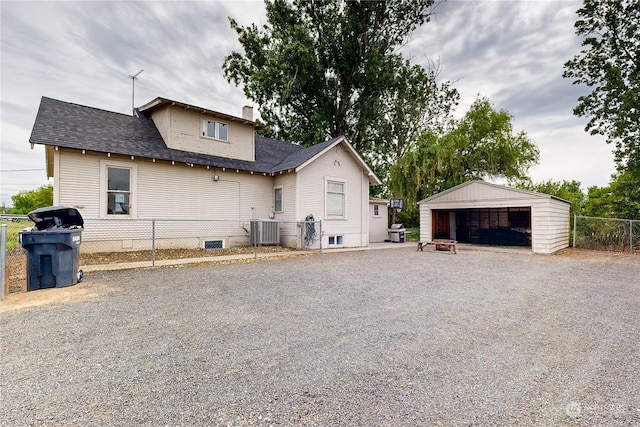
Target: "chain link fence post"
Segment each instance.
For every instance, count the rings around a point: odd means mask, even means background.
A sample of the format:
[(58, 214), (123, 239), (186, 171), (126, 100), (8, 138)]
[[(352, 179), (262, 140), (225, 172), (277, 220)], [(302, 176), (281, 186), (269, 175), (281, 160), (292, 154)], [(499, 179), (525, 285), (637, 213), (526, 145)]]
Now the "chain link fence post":
[(253, 241), (254, 255), (254, 259), (257, 260), (257, 253), (258, 235), (257, 237), (258, 229), (258, 224), (256, 220), (252, 220), (250, 224), (250, 237)]
[(152, 254), (152, 267), (155, 267), (156, 252), (156, 248), (155, 235), (156, 237), (155, 228), (156, 220), (152, 218), (152, 239), (151, 237), (152, 242), (152, 246), (151, 250)]
[(0, 296), (0, 300), (4, 298), (8, 292), (8, 285), (6, 265), (6, 248), (7, 228), (7, 224), (1, 224), (0, 229), (0, 279), (1, 283)]

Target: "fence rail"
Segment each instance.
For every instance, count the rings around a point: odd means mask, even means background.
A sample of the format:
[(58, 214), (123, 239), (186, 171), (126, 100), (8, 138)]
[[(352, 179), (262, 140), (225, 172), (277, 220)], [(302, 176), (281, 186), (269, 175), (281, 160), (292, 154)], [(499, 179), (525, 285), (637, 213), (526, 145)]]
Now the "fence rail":
[(573, 248), (581, 248), (610, 251), (629, 252), (640, 252), (640, 221), (627, 219), (603, 218), (580, 216), (574, 215)]
[[(323, 251), (323, 233), (321, 221), (237, 220), (165, 219), (109, 219), (85, 218), (80, 253), (80, 266), (117, 263), (132, 266), (145, 262), (155, 267), (158, 261), (182, 258), (209, 258), (213, 261), (218, 257), (237, 255), (252, 255), (256, 259), (260, 253), (284, 252), (295, 250)], [(0, 255), (5, 263), (5, 279), (10, 292), (17, 292), (26, 289), (26, 253), (18, 240), (19, 232), (34, 225), (24, 216), (9, 217), (3, 216), (1, 220), (7, 225), (7, 238), (3, 240), (6, 251)]]

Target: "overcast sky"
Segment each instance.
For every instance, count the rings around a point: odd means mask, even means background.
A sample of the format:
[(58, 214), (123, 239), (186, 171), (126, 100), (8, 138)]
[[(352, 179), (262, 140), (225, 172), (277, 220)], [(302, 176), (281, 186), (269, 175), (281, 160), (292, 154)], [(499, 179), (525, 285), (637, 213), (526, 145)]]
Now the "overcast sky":
[[(46, 183), (44, 147), (30, 148), (29, 137), (42, 96), (123, 113), (131, 113), (132, 75), (143, 69), (135, 84), (135, 104), (139, 106), (157, 97), (163, 97), (239, 116), (243, 105), (251, 105), (240, 89), (226, 82), (221, 69), (224, 57), (240, 46), (227, 20), (230, 15), (242, 25), (267, 23), (262, 1), (121, 2), (95, 1), (53, 2), (1, 1), (1, 122), (0, 203), (11, 205), (11, 196), (22, 190), (34, 189)], [(606, 185), (615, 170), (611, 148), (602, 137), (590, 136), (583, 130), (586, 120), (577, 118), (571, 113), (578, 96), (587, 92), (562, 78), (563, 64), (580, 50), (580, 40), (574, 34), (575, 13), (582, 1), (494, 1), (450, 1), (439, 6), (436, 17), (414, 33), (402, 52), (416, 63), (427, 64), (430, 60), (440, 63), (442, 80), (453, 80), (462, 97), (456, 115), (461, 116), (478, 96), (487, 96), (497, 109), (506, 109), (514, 118), (514, 131), (526, 131), (540, 149), (540, 164), (529, 171), (533, 180), (579, 180), (583, 187)]]

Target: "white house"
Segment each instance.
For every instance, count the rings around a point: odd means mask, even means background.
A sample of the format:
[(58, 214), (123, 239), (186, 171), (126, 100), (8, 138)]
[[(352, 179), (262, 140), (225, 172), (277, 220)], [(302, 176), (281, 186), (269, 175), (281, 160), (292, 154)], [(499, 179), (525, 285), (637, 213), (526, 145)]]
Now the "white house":
[(418, 202), (420, 207), (420, 241), (430, 241), (437, 239), (452, 239), (465, 243), (531, 247), (533, 252), (538, 253), (549, 254), (569, 246), (569, 222), (570, 202), (550, 195), (474, 180), (462, 184)]
[[(137, 109), (136, 115), (131, 116), (43, 97), (29, 142), (46, 146), (47, 175), (54, 178), (54, 205), (76, 206), (86, 220), (83, 235), (83, 251), (91, 251), (90, 241), (97, 240), (111, 245), (111, 250), (148, 248), (148, 241), (138, 243), (134, 223), (138, 219), (160, 218), (225, 220), (217, 230), (205, 232), (184, 228), (182, 237), (191, 237), (194, 246), (200, 244), (203, 238), (218, 238), (227, 246), (250, 244), (247, 221), (254, 219), (273, 219), (281, 221), (280, 242), (284, 246), (301, 247), (300, 236), (295, 223), (310, 217), (322, 222), (322, 246), (360, 247), (369, 245), (369, 186), (382, 183), (344, 137), (337, 137), (308, 148), (255, 135), (263, 126), (253, 121), (252, 108), (245, 107), (240, 118), (204, 108), (162, 98), (158, 98)], [(157, 243), (158, 247), (170, 243), (168, 239)], [(98, 219), (118, 219), (117, 224)]]

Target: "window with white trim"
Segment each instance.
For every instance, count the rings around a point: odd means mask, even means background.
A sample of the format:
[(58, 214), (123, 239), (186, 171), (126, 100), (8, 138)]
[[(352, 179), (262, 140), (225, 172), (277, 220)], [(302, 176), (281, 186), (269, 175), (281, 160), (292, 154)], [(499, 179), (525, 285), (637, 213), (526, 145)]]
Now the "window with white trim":
[(137, 201), (137, 173), (138, 167), (137, 163), (121, 161), (110, 159), (100, 159), (99, 214), (100, 218), (104, 218), (112, 216), (125, 217), (136, 217), (137, 213), (136, 205)]
[(273, 191), (274, 201), (274, 212), (283, 212), (283, 187), (281, 186), (277, 186), (279, 187), (274, 187)]
[(224, 141), (228, 141), (228, 124), (212, 120), (203, 119), (203, 123), (202, 136), (216, 139)]
[(380, 217), (379, 207), (381, 207), (377, 204), (374, 204), (373, 207), (373, 217)]
[(334, 180), (326, 180), (326, 218), (346, 218), (346, 182)]
[(107, 215), (130, 215), (131, 201), (131, 168), (115, 167), (107, 167), (107, 204)]

